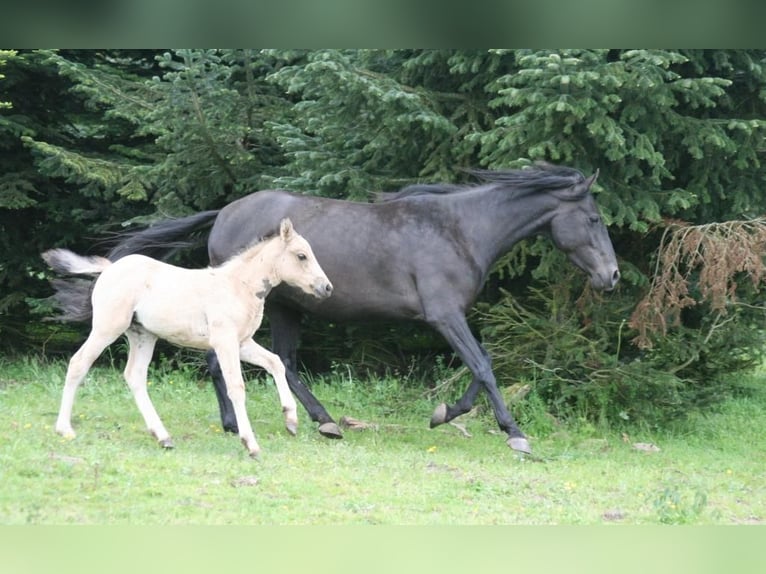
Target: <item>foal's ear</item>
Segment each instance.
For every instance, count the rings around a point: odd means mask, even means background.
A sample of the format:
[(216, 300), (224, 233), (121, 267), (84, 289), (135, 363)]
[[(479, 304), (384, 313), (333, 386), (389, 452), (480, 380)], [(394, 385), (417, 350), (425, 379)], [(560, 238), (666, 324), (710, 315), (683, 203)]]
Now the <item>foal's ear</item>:
[(294, 231), (293, 224), (289, 218), (284, 218), (280, 223), (280, 235), (284, 241), (288, 241), (292, 238)]

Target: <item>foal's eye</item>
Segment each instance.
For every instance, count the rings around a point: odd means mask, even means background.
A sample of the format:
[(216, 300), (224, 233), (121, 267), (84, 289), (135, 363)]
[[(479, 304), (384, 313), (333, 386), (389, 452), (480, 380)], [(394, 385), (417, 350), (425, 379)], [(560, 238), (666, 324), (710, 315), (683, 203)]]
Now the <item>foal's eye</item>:
[(306, 261), (307, 259), (307, 255), (303, 253), (298, 253), (297, 256), (298, 260), (302, 261)]

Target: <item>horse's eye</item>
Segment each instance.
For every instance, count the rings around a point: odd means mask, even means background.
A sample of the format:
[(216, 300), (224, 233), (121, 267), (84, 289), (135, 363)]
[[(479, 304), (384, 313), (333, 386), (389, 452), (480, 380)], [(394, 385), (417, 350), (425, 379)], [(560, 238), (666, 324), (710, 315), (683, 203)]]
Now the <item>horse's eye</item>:
[(307, 259), (307, 255), (303, 253), (299, 253), (298, 252), (297, 257), (300, 261), (306, 261)]
[(600, 217), (598, 216), (591, 216), (589, 217), (589, 221), (591, 224), (595, 224), (599, 223), (600, 219)]

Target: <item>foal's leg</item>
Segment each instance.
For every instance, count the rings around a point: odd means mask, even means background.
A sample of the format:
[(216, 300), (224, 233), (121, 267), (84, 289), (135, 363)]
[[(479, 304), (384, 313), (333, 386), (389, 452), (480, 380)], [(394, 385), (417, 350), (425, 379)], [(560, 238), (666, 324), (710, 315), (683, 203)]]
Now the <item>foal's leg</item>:
[(126, 333), (129, 343), (130, 350), (126, 367), (124, 371), (124, 377), (133, 395), (138, 408), (142, 415), (148, 430), (158, 441), (163, 448), (173, 448), (174, 446), (168, 432), (161, 421), (149, 397), (147, 389), (147, 373), (157, 339), (156, 336), (142, 329), (129, 328)]
[(297, 415), (297, 405), (288, 385), (285, 374), (285, 368), (279, 357), (264, 348), (250, 338), (240, 346), (240, 356), (241, 360), (263, 368), (274, 378), (285, 419), (285, 425), (289, 433), (295, 435), (297, 431), (298, 420)]
[(75, 433), (71, 424), (71, 417), (74, 400), (77, 389), (87, 374), (92, 365), (105, 348), (111, 344), (119, 334), (115, 335), (100, 332), (94, 329), (85, 342), (71, 358), (68, 367), (59, 411), (55, 427), (56, 432), (68, 438), (75, 438)]
[[(266, 302), (266, 311), (270, 324), (272, 336), (272, 351), (279, 356), (285, 367), (287, 381), (290, 389), (305, 408), (312, 421), (319, 424), (317, 431), (326, 438), (339, 439), (343, 436), (338, 425), (319, 401), (300, 379), (298, 374), (297, 351), (301, 318), (300, 313), (273, 302)], [(222, 426), (225, 431), (234, 433), (238, 432), (232, 404), (227, 395), (225, 382), (215, 352), (209, 351), (206, 357), (218, 403)]]
[(256, 440), (246, 411), (245, 400), (245, 387), (240, 366), (240, 346), (236, 338), (234, 329), (230, 332), (217, 333), (211, 336), (211, 344), (216, 354), (225, 383), (228, 397), (232, 404), (238, 428), (240, 438), (247, 449), (251, 457), (257, 457), (261, 449)]
[(272, 301), (267, 301), (265, 309), (269, 319), (272, 338), (272, 351), (279, 356), (285, 367), (287, 381), (291, 391), (304, 407), (313, 422), (319, 423), (318, 429), (319, 433), (326, 438), (339, 439), (343, 436), (339, 427), (321, 403), (302, 382), (299, 377), (298, 370), (297, 351), (300, 335), (301, 313)]

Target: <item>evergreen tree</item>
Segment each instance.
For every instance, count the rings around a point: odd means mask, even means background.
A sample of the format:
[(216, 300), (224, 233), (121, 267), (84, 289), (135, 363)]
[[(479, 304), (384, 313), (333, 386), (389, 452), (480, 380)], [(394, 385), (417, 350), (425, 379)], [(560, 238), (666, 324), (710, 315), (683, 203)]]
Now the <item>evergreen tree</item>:
[[(508, 168), (543, 160), (601, 173), (595, 189), (619, 256), (624, 279), (619, 292), (606, 299), (596, 299), (546, 238), (521, 242), (496, 268), (475, 318), (494, 354), (501, 380), (548, 373), (539, 393), (551, 402), (600, 404), (603, 415), (615, 395), (637, 399), (636, 388), (675, 406), (709, 391), (711, 385), (688, 386), (687, 380), (713, 379), (716, 373), (742, 366), (742, 356), (757, 360), (764, 320), (756, 285), (731, 276), (731, 300), (747, 301), (749, 307), (732, 305), (733, 320), (721, 321), (707, 310), (694, 267), (682, 270), (689, 294), (698, 304), (684, 308), (677, 327), (655, 338), (653, 348), (641, 350), (627, 342), (636, 334), (633, 310), (650, 287), (664, 231), (683, 220), (702, 233), (712, 221), (752, 220), (765, 212), (763, 151), (766, 114), (766, 51), (759, 50), (129, 50), (0, 52), (0, 168), (0, 337), (10, 339), (37, 329), (26, 304), (47, 293), (37, 253), (58, 243), (86, 251), (107, 230), (219, 206), (257, 189), (281, 187), (333, 197), (366, 201), (369, 192), (394, 189), (413, 182), (468, 181), (467, 167)], [(424, 339), (386, 330), (387, 342), (422, 348)], [(361, 342), (358, 336), (351, 345), (330, 341), (338, 355)]]

